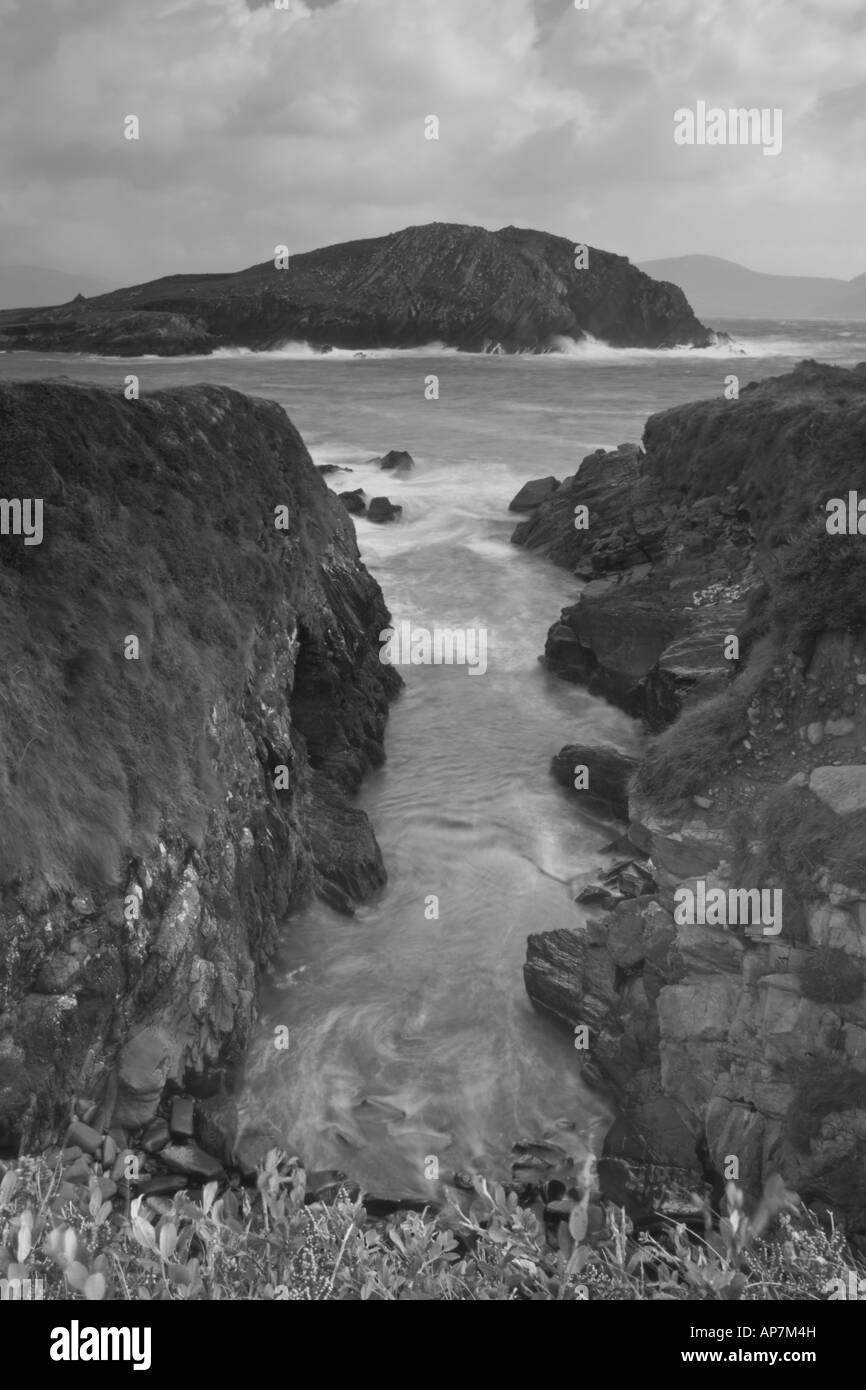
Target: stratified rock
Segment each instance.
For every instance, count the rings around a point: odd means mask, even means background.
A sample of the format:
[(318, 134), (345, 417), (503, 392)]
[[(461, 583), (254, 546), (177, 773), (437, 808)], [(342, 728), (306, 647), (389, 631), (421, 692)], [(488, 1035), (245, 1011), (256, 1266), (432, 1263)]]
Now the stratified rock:
[[(551, 771), (556, 781), (561, 785), (571, 789), (581, 805), (585, 799), (589, 806), (599, 808), (605, 813), (622, 820), (628, 819), (628, 788), (637, 764), (636, 760), (606, 745), (570, 744), (565, 746), (551, 761)], [(575, 790), (575, 770), (579, 767), (586, 767), (588, 774), (588, 786), (586, 790)]]
[(525, 483), (509, 504), (509, 510), (515, 512), (528, 511), (537, 507), (558, 489), (559, 481), (552, 475)]
[(618, 346), (670, 347), (683, 343), (709, 347), (715, 336), (698, 322), (680, 288), (652, 280), (622, 257), (589, 247), (587, 265), (575, 267), (574, 241), (530, 229), (507, 227), (494, 232), (478, 227), (435, 223), (292, 256), (288, 274), (271, 260), (236, 273), (176, 275), (57, 308), (6, 311), (0, 315), (0, 349), (98, 351), (123, 355), (209, 352), (224, 346), (276, 349), (289, 340), (302, 340), (318, 348), (416, 347), (438, 342), (469, 351), (548, 351), (565, 335), (576, 339), (590, 335)]
[(374, 497), (369, 504), (367, 516), (371, 522), (382, 523), (398, 520), (402, 513), (402, 506), (392, 504), (387, 497)]

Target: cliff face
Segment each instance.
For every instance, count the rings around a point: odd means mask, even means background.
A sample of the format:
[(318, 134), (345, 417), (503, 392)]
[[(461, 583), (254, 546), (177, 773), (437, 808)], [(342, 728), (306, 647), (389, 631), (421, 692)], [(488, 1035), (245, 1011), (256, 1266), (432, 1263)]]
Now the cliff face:
[(576, 270), (574, 244), (543, 232), (511, 227), (494, 232), (452, 224), (430, 224), (375, 238), (341, 244), (292, 256), (286, 269), (277, 270), (271, 261), (234, 274), (171, 277), (52, 309), (0, 312), (0, 349), (94, 351), (114, 355), (198, 353), (226, 345), (270, 349), (292, 340), (353, 349), (420, 346), (437, 341), (466, 350), (545, 351), (557, 335), (597, 337), (616, 346), (668, 347), (685, 343), (707, 347), (714, 335), (698, 322), (680, 289), (652, 280), (623, 257), (589, 247), (587, 266)]
[[(583, 933), (562, 931), (530, 937), (524, 978), (532, 1000), (563, 1024), (590, 1024), (589, 1075), (617, 1095), (627, 1120), (610, 1137), (608, 1149), (722, 1177), (735, 1175), (754, 1192), (774, 1169), (807, 1200), (828, 1205), (858, 1230), (866, 1230), (866, 574), (864, 536), (828, 534), (826, 503), (854, 491), (866, 498), (866, 369), (847, 371), (804, 364), (787, 377), (746, 388), (737, 402), (708, 401), (662, 413), (648, 421), (642, 446), (591, 458), (514, 534), (589, 578), (580, 599), (549, 632), (546, 657), (561, 676), (587, 684), (644, 719), (654, 731), (634, 779), (629, 799), (631, 853), (644, 858), (656, 888), (622, 900)], [(710, 890), (778, 892), (779, 921), (685, 921), (673, 914), (683, 887), (697, 893), (699, 879)], [(589, 529), (574, 531), (574, 506), (589, 503)]]
[(378, 662), (378, 633), (389, 620), (378, 587), (361, 565), (350, 519), (315, 471), (300, 437), (278, 405), (209, 386), (162, 391), (133, 402), (107, 390), (41, 382), (0, 387), (0, 490), (4, 498), (43, 501), (42, 541), (29, 545), (13, 529), (0, 537), (4, 669), (0, 675), (0, 1150), (42, 1143), (73, 1093), (103, 1094), (108, 1121), (135, 1125), (153, 1113), (162, 1083), (238, 1062), (254, 1015), (257, 969), (270, 953), (287, 915), (315, 893), (344, 911), (385, 881), (382, 859), (367, 819), (349, 800), (367, 768), (382, 761), (383, 725), (400, 677)]

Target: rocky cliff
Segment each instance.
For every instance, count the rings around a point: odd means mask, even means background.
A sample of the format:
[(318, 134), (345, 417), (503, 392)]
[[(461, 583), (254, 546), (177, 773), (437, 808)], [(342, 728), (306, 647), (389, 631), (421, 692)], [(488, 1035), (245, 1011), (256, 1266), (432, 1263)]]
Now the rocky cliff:
[[(351, 520), (317, 473), (298, 434), (279, 405), (208, 386), (161, 391), (134, 402), (105, 389), (37, 382), (0, 387), (0, 489), (4, 502), (0, 573), (3, 666), (0, 687), (0, 1151), (41, 1143), (63, 1116), (71, 1093), (102, 1097), (102, 1122), (135, 1128), (154, 1113), (164, 1083), (232, 1068), (241, 1056), (254, 1014), (257, 976), (289, 914), (314, 893), (344, 911), (384, 882), (383, 862), (368, 821), (350, 800), (366, 769), (382, 760), (384, 722), (400, 677), (378, 661), (378, 633), (389, 620), (378, 587), (361, 565)], [(17, 528), (15, 503), (29, 499), (24, 518), (42, 502), (41, 542)]]
[[(608, 1138), (608, 1152), (679, 1166), (717, 1182), (735, 1175), (753, 1192), (774, 1169), (808, 1201), (844, 1214), (852, 1231), (866, 1229), (866, 540), (857, 530), (857, 493), (866, 500), (866, 366), (847, 371), (805, 363), (788, 376), (744, 388), (738, 401), (713, 400), (667, 411), (649, 419), (641, 445), (592, 456), (514, 533), (515, 542), (539, 547), (587, 580), (579, 599), (549, 631), (545, 658), (561, 676), (589, 686), (644, 720), (653, 734), (631, 785), (627, 850), (653, 875), (654, 889), (639, 881), (585, 930), (541, 933), (529, 939), (525, 980), (533, 1002), (569, 1027), (589, 1025), (588, 1074), (618, 1098), (624, 1115)], [(780, 914), (747, 923), (744, 913), (687, 921), (682, 890), (697, 892), (765, 891)], [(853, 535), (828, 532), (828, 501), (853, 494)]]
[(0, 349), (89, 351), (115, 355), (207, 353), (218, 347), (274, 348), (295, 339), (323, 348), (414, 347), (438, 341), (464, 350), (544, 351), (561, 335), (580, 338), (588, 334), (617, 346), (670, 347), (678, 344), (709, 345), (716, 337), (697, 320), (681, 290), (653, 280), (622, 257), (589, 247), (585, 266), (570, 240), (513, 226), (492, 233), (482, 228), (437, 223), (290, 256), (287, 268), (277, 269), (273, 260), (233, 274), (177, 275), (51, 309), (12, 310), (0, 313)]

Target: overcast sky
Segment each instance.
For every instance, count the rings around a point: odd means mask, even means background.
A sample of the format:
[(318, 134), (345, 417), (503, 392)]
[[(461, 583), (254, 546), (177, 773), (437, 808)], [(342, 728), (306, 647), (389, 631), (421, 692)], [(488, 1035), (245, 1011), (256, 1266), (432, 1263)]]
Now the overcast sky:
[[(277, 242), (297, 251), (431, 221), (536, 227), (629, 256), (633, 260), (697, 252), (721, 255), (759, 270), (850, 277), (866, 271), (866, 0), (590, 0), (589, 10), (576, 10), (571, 0), (289, 0), (289, 10), (275, 10), (272, 0), (0, 0), (0, 185), (3, 205), (0, 263), (44, 264), (126, 284), (181, 270), (234, 270), (272, 257)], [(698, 102), (783, 109), (783, 145), (777, 158), (757, 147), (685, 147), (673, 143), (673, 112)], [(440, 120), (439, 142), (424, 140), (424, 117), (434, 113)], [(141, 140), (123, 139), (124, 116), (139, 116)]]

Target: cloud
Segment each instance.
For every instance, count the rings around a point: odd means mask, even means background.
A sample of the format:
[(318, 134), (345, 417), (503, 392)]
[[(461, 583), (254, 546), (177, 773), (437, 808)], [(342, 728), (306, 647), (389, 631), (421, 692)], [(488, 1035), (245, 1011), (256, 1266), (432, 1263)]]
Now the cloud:
[[(799, 0), (715, 0), (594, 0), (581, 12), (568, 0), (441, 0), (292, 0), (285, 11), (258, 0), (0, 0), (4, 44), (0, 57), (0, 168), (7, 221), (0, 245), (3, 260), (44, 261), (126, 282), (183, 269), (227, 270), (270, 258), (278, 241), (298, 250), (431, 219), (540, 226), (639, 258), (704, 250), (767, 269), (853, 275), (866, 268), (860, 258), (866, 196), (857, 178), (863, 135), (866, 50), (861, 0), (836, 0), (830, 9)], [(673, 111), (701, 99), (713, 105), (782, 107), (784, 117), (783, 154), (770, 160), (753, 148), (686, 148), (672, 143)], [(123, 139), (123, 120), (132, 113), (141, 121), (140, 141)], [(440, 140), (424, 140), (424, 117), (439, 117)]]

